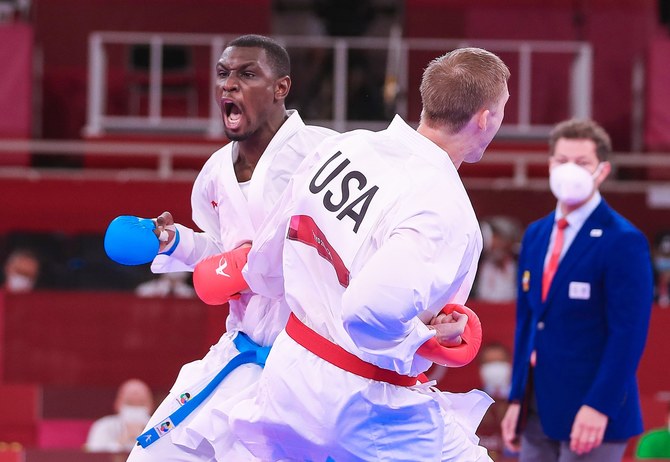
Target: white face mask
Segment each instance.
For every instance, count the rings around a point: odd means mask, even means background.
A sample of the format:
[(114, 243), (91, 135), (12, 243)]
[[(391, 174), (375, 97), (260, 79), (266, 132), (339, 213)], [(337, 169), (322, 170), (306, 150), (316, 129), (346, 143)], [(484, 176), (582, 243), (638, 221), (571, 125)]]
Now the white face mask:
[(586, 200), (593, 192), (595, 188), (595, 178), (600, 174), (601, 165), (600, 163), (593, 174), (584, 168), (579, 166), (572, 162), (568, 162), (553, 167), (550, 171), (550, 187), (553, 194), (560, 202), (570, 206), (579, 204)]
[(480, 368), (480, 377), (482, 381), (484, 390), (486, 393), (493, 397), (507, 397), (511, 387), (511, 364), (504, 361), (493, 361), (483, 364)]
[(21, 274), (11, 274), (7, 276), (6, 283), (6, 287), (8, 292), (15, 292), (13, 293), (26, 292), (31, 291), (35, 283), (31, 278)]
[(142, 406), (138, 406), (122, 405), (119, 410), (119, 414), (122, 420), (127, 423), (145, 424), (149, 421), (150, 417), (149, 411), (146, 407)]

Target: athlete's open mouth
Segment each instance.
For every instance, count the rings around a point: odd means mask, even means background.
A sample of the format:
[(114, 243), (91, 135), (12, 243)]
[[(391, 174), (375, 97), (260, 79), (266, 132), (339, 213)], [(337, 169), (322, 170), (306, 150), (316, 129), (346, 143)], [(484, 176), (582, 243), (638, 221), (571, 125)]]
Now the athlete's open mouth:
[(225, 124), (230, 128), (235, 128), (239, 125), (242, 116), (242, 112), (240, 108), (233, 101), (229, 100), (223, 100), (222, 103)]

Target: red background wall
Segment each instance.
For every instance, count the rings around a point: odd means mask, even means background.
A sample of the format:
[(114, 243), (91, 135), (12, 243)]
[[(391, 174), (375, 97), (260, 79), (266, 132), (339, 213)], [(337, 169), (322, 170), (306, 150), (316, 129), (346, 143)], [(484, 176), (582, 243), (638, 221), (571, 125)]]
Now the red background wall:
[(15, 138), (24, 138), (30, 136), (32, 117), (31, 109), (32, 82), (30, 78), (31, 72), (33, 52), (33, 29), (23, 24), (1, 25), (0, 27), (0, 60), (3, 64), (2, 79), (0, 79), (0, 114), (12, 114), (12, 117), (0, 117), (0, 137)]
[[(3, 178), (0, 182), (0, 210), (4, 211), (0, 225), (0, 234), (12, 231), (49, 231), (58, 230), (64, 233), (102, 233), (112, 219), (121, 214), (154, 217), (166, 210), (170, 210), (177, 221), (192, 227), (190, 206), (191, 182), (134, 180), (125, 181), (75, 178), (58, 179), (45, 177), (41, 178)], [(478, 217), (504, 214), (517, 217), (524, 226), (550, 212), (555, 206), (555, 200), (549, 191), (478, 189), (470, 188), (469, 193)], [(660, 231), (670, 228), (670, 209), (651, 209), (646, 206), (646, 194), (623, 191), (607, 191), (602, 195), (611, 205), (635, 224), (651, 239)]]
[(105, 387), (120, 383), (130, 377), (142, 378), (156, 390), (167, 390), (174, 381), (181, 365), (201, 358), (225, 330), (226, 307), (211, 307), (196, 299), (143, 299), (128, 293), (74, 292), (57, 292), (41, 291), (24, 295), (4, 294), (4, 340), (1, 348), (4, 355), (4, 381), (8, 383), (38, 383), (44, 386), (90, 386)]
[[(4, 319), (4, 329), (0, 329), (0, 356), (4, 356), (4, 363), (0, 362), (5, 383), (37, 383), (46, 387), (108, 387), (131, 377), (143, 378), (155, 390), (168, 390), (182, 364), (201, 358), (225, 330), (226, 307), (210, 307), (196, 299), (141, 299), (126, 293), (82, 292), (36, 292), (22, 295), (0, 294), (0, 320)], [(638, 371), (641, 395), (652, 396), (659, 391), (670, 391), (670, 369), (659, 366), (667, 355), (667, 332), (670, 327), (670, 311), (655, 307), (653, 311), (646, 349)], [(513, 349), (515, 309), (513, 304), (488, 304), (473, 300), (468, 303), (481, 319), (484, 331), (484, 343), (499, 342)], [(481, 386), (478, 374), (478, 363), (474, 362), (462, 368), (450, 369), (439, 383), (442, 388), (457, 392)]]

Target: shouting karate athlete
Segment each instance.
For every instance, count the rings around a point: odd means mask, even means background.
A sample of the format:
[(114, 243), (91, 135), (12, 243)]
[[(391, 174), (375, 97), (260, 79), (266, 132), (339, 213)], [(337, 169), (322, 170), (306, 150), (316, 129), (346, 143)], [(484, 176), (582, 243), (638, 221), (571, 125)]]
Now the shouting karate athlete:
[(382, 132), (356, 131), (328, 139), (306, 160), (253, 242), (244, 276), (254, 291), (270, 297), (284, 297), (292, 312), (286, 328), (277, 338), (263, 370), (257, 394), (230, 410), (230, 427), (251, 451), (263, 461), (289, 460), (294, 461), (491, 461), (474, 433), (492, 399), (478, 390), (464, 395), (446, 394), (417, 384), (416, 377), (432, 364), (417, 352), (440, 330), (447, 346), (463, 332), (462, 316), (455, 315), (444, 325), (436, 324), (440, 310), (447, 303), (464, 303), (471, 289), (482, 244), (477, 218), (457, 171), (462, 162), (478, 162), (502, 123), (508, 92), (509, 69), (496, 55), (481, 49), (463, 47), (432, 61), (424, 72), (421, 87), (423, 107), (419, 128), (414, 130), (398, 116)]
[[(239, 37), (227, 44), (216, 66), (216, 97), (221, 109), (225, 134), (232, 142), (213, 154), (195, 180), (192, 195), (193, 220), (203, 232), (196, 232), (173, 222), (172, 216), (166, 212), (156, 219), (159, 229), (167, 232), (169, 240), (160, 245), (160, 253), (153, 261), (152, 270), (157, 273), (193, 270), (197, 263), (209, 256), (235, 248), (254, 239), (256, 230), (287, 185), (288, 180), (303, 159), (322, 139), (336, 133), (325, 128), (306, 126), (296, 111), (286, 111), (285, 100), (291, 86), (289, 56), (283, 47), (267, 37), (248, 35)], [(231, 300), (226, 332), (203, 359), (184, 365), (168, 396), (155, 412), (128, 460), (133, 462), (156, 461), (238, 461), (256, 460), (244, 447), (236, 443), (227, 426), (227, 409), (244, 397), (253, 396), (261, 369), (259, 365), (240, 360), (238, 354), (270, 345), (286, 323), (289, 311), (281, 301), (246, 292), (239, 299)]]

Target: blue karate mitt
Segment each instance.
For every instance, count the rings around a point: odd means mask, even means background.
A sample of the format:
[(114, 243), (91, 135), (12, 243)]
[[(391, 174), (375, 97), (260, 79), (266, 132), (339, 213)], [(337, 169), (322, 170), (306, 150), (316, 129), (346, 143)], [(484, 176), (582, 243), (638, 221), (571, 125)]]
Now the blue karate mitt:
[(145, 264), (151, 262), (157, 254), (159, 249), (159, 240), (154, 231), (155, 227), (154, 221), (150, 219), (133, 216), (119, 216), (110, 223), (106, 231), (104, 239), (104, 247), (107, 254), (111, 259), (118, 263), (131, 266)]

